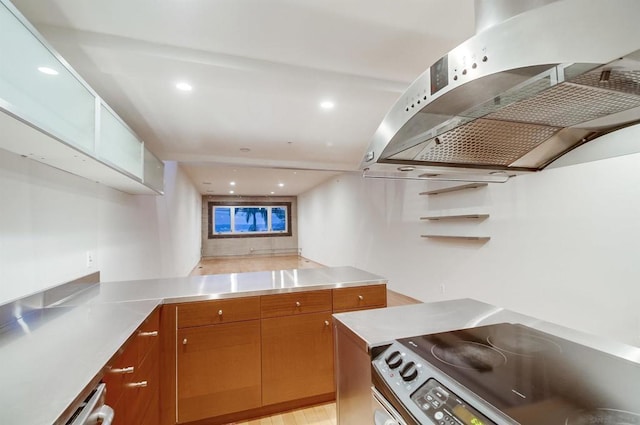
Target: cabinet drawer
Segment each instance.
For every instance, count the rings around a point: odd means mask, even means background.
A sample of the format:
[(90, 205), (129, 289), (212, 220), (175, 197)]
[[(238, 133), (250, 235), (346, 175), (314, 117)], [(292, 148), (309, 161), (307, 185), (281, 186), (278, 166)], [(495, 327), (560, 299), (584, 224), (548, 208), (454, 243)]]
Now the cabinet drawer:
[(136, 339), (132, 338), (129, 342), (122, 347), (106, 366), (104, 375), (102, 379), (108, 390), (106, 394), (106, 403), (112, 406), (116, 405), (119, 400), (122, 396), (127, 384), (132, 382), (133, 374), (137, 371), (138, 367), (137, 357), (138, 355), (138, 348)]
[(160, 354), (159, 331), (159, 309), (156, 309), (149, 315), (132, 336), (109, 362), (105, 368), (102, 379), (107, 387), (105, 403), (115, 408), (115, 420), (114, 425), (140, 424), (144, 414), (153, 415), (151, 405), (159, 407), (159, 359)]
[(261, 305), (261, 317), (266, 318), (327, 311), (331, 311), (332, 305), (331, 290), (320, 290), (318, 291), (309, 291), (270, 295), (262, 296)]
[(147, 357), (148, 353), (158, 347), (159, 343), (160, 309), (156, 308), (143, 323), (139, 328), (137, 332), (136, 337), (138, 348), (138, 359), (137, 363), (141, 364), (143, 360)]
[(150, 352), (148, 357), (131, 376), (131, 381), (126, 384), (122, 396), (127, 398), (128, 408), (126, 412), (127, 424), (140, 424), (143, 417), (153, 405), (157, 405), (159, 390), (159, 346), (155, 346)]
[(386, 306), (386, 285), (372, 285), (368, 286), (362, 286), (333, 289), (333, 311), (335, 312), (384, 307)]
[(178, 328), (183, 328), (226, 323), (256, 319), (260, 318), (260, 297), (243, 297), (230, 299), (205, 301), (181, 304), (177, 305), (177, 324)]

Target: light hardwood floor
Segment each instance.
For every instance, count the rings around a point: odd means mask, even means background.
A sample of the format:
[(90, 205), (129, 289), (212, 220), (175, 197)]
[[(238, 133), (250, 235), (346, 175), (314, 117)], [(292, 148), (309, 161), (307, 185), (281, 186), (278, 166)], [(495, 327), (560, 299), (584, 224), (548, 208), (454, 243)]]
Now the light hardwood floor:
[(293, 256), (245, 256), (218, 258), (203, 258), (191, 273), (192, 276), (201, 275), (214, 274), (235, 273), (261, 271), (280, 270), (310, 268), (319, 268), (324, 266), (302, 257), (295, 255)]
[(318, 405), (300, 409), (285, 412), (267, 417), (242, 422), (238, 422), (230, 425), (336, 425), (336, 403), (328, 403), (326, 404)]
[[(324, 266), (299, 256), (249, 256), (247, 257), (235, 257), (202, 259), (192, 272), (192, 276), (209, 274), (232, 273), (309, 268), (319, 268)], [(274, 415), (241, 422), (237, 422), (227, 425), (336, 425), (336, 403), (328, 403), (280, 413)], [(412, 304), (421, 302), (403, 294), (387, 290), (387, 306), (394, 306)]]

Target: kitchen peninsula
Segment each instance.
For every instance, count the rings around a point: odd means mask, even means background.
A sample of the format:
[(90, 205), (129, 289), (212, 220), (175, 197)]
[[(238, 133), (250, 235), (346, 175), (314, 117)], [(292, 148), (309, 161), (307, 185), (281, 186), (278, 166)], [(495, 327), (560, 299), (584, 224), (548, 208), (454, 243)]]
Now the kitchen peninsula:
[[(0, 359), (4, 366), (0, 374), (3, 385), (0, 397), (0, 422), (41, 425), (65, 424), (75, 405), (86, 397), (95, 384), (113, 371), (121, 372), (123, 386), (136, 392), (160, 389), (160, 399), (149, 399), (145, 409), (175, 409), (164, 390), (176, 391), (171, 376), (165, 373), (167, 367), (175, 369), (180, 360), (168, 354), (167, 349), (177, 342), (177, 326), (182, 332), (190, 329), (217, 331), (247, 323), (267, 329), (273, 320), (288, 326), (302, 326), (299, 321), (318, 316), (320, 335), (327, 336), (332, 348), (332, 326), (327, 325), (333, 312), (386, 306), (386, 280), (382, 277), (351, 267), (301, 269), (104, 283), (91, 285), (77, 295), (51, 306), (44, 306), (20, 317), (20, 300), (4, 306), (15, 312), (13, 321), (4, 326), (0, 335)], [(153, 378), (137, 380), (136, 374), (155, 367), (154, 361), (158, 361), (162, 373), (154, 383)], [(205, 418), (208, 413), (189, 410), (177, 419), (181, 423)], [(279, 353), (271, 341), (257, 341), (264, 349), (262, 359), (253, 361), (261, 367), (268, 360), (264, 356), (272, 346)], [(123, 359), (129, 359), (142, 365), (139, 371), (126, 365), (120, 369), (115, 363)], [(136, 417), (141, 406), (135, 404), (138, 398), (134, 397), (134, 403), (124, 414), (124, 419)], [(316, 395), (320, 398), (333, 396), (333, 361), (331, 357), (331, 389)], [(164, 410), (161, 423), (176, 423), (173, 416)], [(285, 394), (285, 401), (275, 398), (273, 404), (296, 402)], [(197, 346), (190, 334), (186, 347)], [(108, 392), (118, 397), (121, 389), (111, 388)], [(33, 400), (47, 401), (34, 409)], [(274, 341), (278, 342), (278, 334), (272, 334)], [(285, 358), (283, 364), (294, 366)], [(230, 370), (237, 365), (224, 365)]]

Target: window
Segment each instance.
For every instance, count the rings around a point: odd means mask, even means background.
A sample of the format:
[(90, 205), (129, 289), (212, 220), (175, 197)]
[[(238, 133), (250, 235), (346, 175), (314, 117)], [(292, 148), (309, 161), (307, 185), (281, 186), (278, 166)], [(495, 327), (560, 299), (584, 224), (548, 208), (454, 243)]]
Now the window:
[(209, 202), (209, 238), (246, 237), (275, 236), (291, 236), (290, 219), (291, 202), (275, 203), (231, 203)]

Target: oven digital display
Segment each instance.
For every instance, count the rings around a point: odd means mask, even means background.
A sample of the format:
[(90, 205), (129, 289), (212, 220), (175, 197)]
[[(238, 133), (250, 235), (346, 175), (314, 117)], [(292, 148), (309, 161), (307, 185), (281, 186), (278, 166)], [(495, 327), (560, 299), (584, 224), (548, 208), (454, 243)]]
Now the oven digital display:
[(466, 425), (487, 425), (474, 414), (462, 405), (459, 404), (452, 409), (455, 416)]

